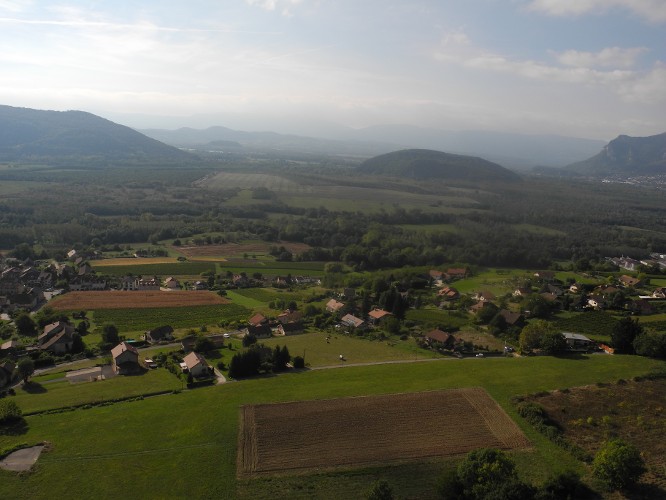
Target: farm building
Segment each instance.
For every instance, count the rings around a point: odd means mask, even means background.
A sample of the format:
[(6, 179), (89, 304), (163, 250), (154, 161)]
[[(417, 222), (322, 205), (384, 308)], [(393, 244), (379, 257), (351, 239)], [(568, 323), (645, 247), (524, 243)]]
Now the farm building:
[(593, 341), (587, 337), (585, 335), (567, 332), (564, 332), (563, 335), (565, 338), (569, 350), (580, 351), (586, 351), (593, 345)]
[(115, 372), (122, 375), (136, 373), (141, 371), (141, 366), (138, 359), (139, 355), (137, 349), (126, 342), (122, 342), (111, 350), (112, 360), (113, 358), (112, 367)]
[(191, 352), (183, 358), (183, 363), (186, 367), (188, 372), (194, 377), (204, 377), (210, 375), (210, 370), (208, 365), (205, 359), (201, 354), (195, 352)]

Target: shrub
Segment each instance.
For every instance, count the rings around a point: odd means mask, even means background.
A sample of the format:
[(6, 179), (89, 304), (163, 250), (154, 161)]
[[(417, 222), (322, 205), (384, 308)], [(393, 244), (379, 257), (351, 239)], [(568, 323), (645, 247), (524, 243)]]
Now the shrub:
[(0, 424), (5, 424), (13, 422), (19, 420), (22, 416), (22, 412), (16, 402), (10, 399), (2, 399), (0, 402)]
[(644, 461), (639, 452), (635, 447), (618, 439), (605, 442), (602, 447), (595, 456), (592, 465), (592, 472), (598, 478), (611, 490), (628, 488), (635, 484), (643, 473), (646, 471)]

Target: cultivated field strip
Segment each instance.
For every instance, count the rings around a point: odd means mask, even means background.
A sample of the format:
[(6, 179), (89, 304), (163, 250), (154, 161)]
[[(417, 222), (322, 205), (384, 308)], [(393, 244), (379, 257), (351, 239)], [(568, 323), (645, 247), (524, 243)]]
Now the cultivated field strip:
[(518, 427), (482, 388), (473, 388), (390, 395), (348, 398), (329, 400), (257, 405), (243, 408), (239, 447), (238, 475), (265, 474), (303, 470), (314, 470), (463, 454), (481, 447), (508, 449), (528, 447), (529, 443)]
[(229, 301), (212, 292), (206, 291), (102, 291), (80, 292), (75, 291), (57, 297), (48, 305), (58, 311), (141, 308), (170, 307), (183, 307), (201, 305), (216, 305), (229, 303)]

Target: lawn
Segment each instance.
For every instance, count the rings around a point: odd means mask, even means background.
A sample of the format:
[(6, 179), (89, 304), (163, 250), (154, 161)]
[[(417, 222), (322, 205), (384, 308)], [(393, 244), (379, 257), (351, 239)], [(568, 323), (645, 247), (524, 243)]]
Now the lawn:
[(98, 401), (104, 401), (118, 398), (136, 396), (157, 392), (181, 389), (182, 385), (179, 379), (165, 369), (150, 370), (142, 375), (128, 377), (124, 376), (115, 377), (101, 381), (76, 384), (72, 384), (65, 380), (54, 380), (54, 373), (37, 378), (25, 388), (19, 388), (14, 399), (24, 412), (32, 412), (64, 407)]
[[(328, 334), (321, 332), (281, 337), (275, 337), (262, 341), (266, 345), (272, 347), (276, 345), (287, 346), (292, 357), (305, 355), (306, 364), (312, 368), (324, 366), (339, 366), (345, 364), (367, 363), (381, 361), (413, 360), (440, 356), (431, 352), (418, 348), (412, 339), (402, 341), (394, 339), (381, 341), (373, 341), (340, 334), (332, 334), (327, 342), (326, 338)], [(341, 353), (345, 358), (345, 362), (341, 362), (339, 358)]]
[(523, 270), (499, 269), (492, 269), (494, 270), (485, 271), (469, 278), (454, 282), (452, 286), (462, 293), (471, 293), (479, 291), (490, 291), (498, 297), (511, 292), (519, 285), (519, 281), (524, 279), (531, 278), (533, 273)]
[[(301, 476), (288, 476), (240, 482), (236, 477), (236, 452), (239, 406), (247, 404), (334, 398), (348, 396), (408, 392), (463, 387), (483, 387), (515, 419), (515, 412), (509, 401), (512, 395), (626, 379), (666, 367), (666, 363), (632, 356), (584, 356), (571, 359), (546, 357), (455, 360), (451, 361), (372, 366), (304, 372), (232, 383), (108, 406), (57, 414), (27, 417), (27, 428), (14, 435), (0, 435), (0, 449), (22, 442), (31, 443), (49, 440), (52, 449), (41, 457), (33, 473), (18, 475), (0, 470), (0, 497), (41, 499), (62, 498), (107, 498), (126, 495), (129, 484), (135, 498), (330, 498), (332, 491), (339, 498), (356, 498), (379, 478), (388, 480), (398, 497), (431, 498), (438, 472), (450, 461), (427, 461), (383, 468), (378, 466)], [(566, 452), (555, 446), (518, 418), (518, 423), (534, 445), (533, 451), (513, 453), (523, 479), (540, 482), (549, 474), (572, 468), (584, 473), (586, 469)], [(137, 377), (129, 377), (126, 382), (138, 384)]]
[(427, 327), (449, 328), (453, 328), (457, 329), (462, 327), (471, 323), (472, 319), (469, 314), (463, 312), (442, 310), (434, 308), (422, 308), (424, 309), (408, 310), (405, 319), (424, 323)]

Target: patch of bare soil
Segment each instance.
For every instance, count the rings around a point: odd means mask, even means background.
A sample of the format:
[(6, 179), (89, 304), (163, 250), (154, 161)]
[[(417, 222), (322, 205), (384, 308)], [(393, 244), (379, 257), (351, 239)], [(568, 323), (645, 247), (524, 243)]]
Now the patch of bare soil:
[(623, 381), (619, 383), (576, 388), (526, 398), (541, 405), (552, 419), (563, 429), (564, 437), (594, 455), (606, 439), (619, 438), (638, 447), (644, 458), (649, 471), (642, 477), (641, 482), (656, 486), (666, 492), (666, 400), (666, 378), (653, 380), (631, 381)]
[(392, 462), (463, 454), (481, 447), (512, 449), (529, 447), (529, 442), (520, 429), (482, 387), (440, 391), (247, 406), (242, 407), (239, 433), (238, 460), (238, 475), (247, 475), (327, 469), (338, 467), (388, 463)]

